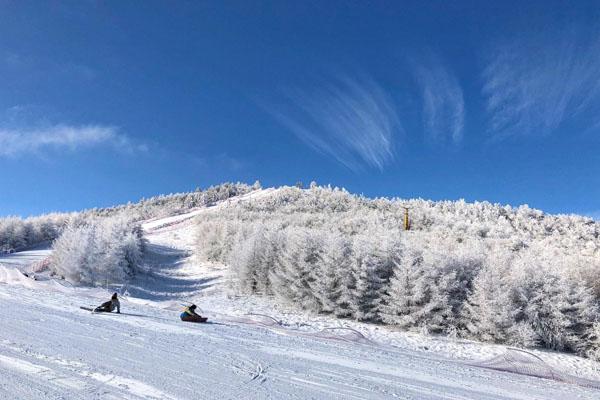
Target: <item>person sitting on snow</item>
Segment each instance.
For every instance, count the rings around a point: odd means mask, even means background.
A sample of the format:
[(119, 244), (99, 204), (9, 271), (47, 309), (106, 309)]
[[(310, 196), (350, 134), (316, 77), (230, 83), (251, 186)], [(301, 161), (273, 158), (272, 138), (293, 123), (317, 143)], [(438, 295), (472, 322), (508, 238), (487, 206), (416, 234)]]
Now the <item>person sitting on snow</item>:
[(180, 317), (182, 321), (191, 322), (204, 322), (208, 319), (206, 318), (201, 316), (195, 312), (197, 305), (193, 304), (189, 306), (184, 308), (184, 310), (180, 315)]
[(111, 298), (112, 299), (102, 304), (93, 311), (96, 312), (111, 312), (115, 310), (116, 309), (118, 314), (119, 312), (120, 314), (120, 303), (117, 296), (117, 293), (114, 293)]

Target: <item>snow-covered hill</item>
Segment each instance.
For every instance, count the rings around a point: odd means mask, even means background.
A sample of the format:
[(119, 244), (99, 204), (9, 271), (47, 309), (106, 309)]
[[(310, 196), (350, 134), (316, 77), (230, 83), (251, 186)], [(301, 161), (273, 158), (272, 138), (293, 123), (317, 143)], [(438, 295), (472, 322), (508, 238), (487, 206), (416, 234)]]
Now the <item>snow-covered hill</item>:
[[(122, 315), (94, 315), (78, 308), (97, 304), (107, 299), (109, 291), (96, 288), (76, 288), (51, 280), (34, 281), (17, 272), (14, 265), (0, 261), (0, 399), (235, 399), (242, 398), (265, 399), (381, 399), (388, 398), (411, 399), (592, 399), (600, 397), (600, 391), (580, 385), (480, 367), (476, 363), (507, 352), (505, 347), (393, 331), (387, 328), (302, 313), (276, 305), (267, 298), (231, 296), (227, 290), (228, 270), (224, 265), (197, 262), (192, 256), (194, 241), (194, 217), (202, 213), (215, 212), (241, 199), (232, 199), (212, 207), (200, 208), (179, 216), (149, 221), (142, 226), (149, 243), (143, 272), (119, 291), (125, 294), (122, 298)], [(534, 352), (555, 371), (586, 378), (600, 379), (599, 365), (592, 361), (560, 353)], [(182, 302), (195, 302), (210, 319), (212, 324), (197, 325), (179, 322), (178, 315)], [(241, 201), (270, 195), (273, 191), (260, 191), (245, 195)]]

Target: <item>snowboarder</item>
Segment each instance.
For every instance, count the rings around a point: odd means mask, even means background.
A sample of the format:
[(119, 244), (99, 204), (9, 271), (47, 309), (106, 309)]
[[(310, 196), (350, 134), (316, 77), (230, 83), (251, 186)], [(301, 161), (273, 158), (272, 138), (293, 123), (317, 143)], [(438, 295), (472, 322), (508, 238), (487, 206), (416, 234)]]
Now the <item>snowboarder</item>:
[(195, 312), (197, 305), (193, 304), (184, 308), (184, 310), (180, 315), (181, 320), (187, 322), (206, 322), (207, 318), (201, 316)]
[(111, 312), (115, 310), (116, 307), (117, 313), (120, 313), (120, 303), (117, 296), (117, 293), (114, 293), (111, 298), (112, 299), (102, 304), (98, 307), (94, 309), (94, 312)]

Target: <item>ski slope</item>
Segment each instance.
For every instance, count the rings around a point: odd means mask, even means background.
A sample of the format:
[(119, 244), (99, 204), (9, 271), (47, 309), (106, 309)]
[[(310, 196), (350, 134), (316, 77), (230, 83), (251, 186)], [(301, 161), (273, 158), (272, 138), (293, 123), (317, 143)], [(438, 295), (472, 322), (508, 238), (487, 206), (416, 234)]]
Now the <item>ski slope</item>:
[(0, 377), (0, 398), (5, 399), (233, 399), (244, 398), (267, 399), (386, 399), (537, 399), (598, 398), (599, 391), (542, 379), (472, 367), (461, 362), (430, 354), (383, 345), (279, 333), (249, 319), (243, 323), (232, 318), (214, 318), (214, 324), (195, 325), (178, 322), (177, 311), (123, 300), (124, 315), (95, 315), (77, 308), (82, 304), (91, 305), (103, 300), (97, 290), (56, 291), (41, 282), (38, 288), (27, 288), (15, 285), (0, 285)]
[(46, 259), (50, 256), (51, 253), (50, 244), (45, 244), (32, 249), (10, 254), (4, 254), (0, 255), (0, 266), (10, 267), (29, 272), (32, 268), (32, 267)]
[[(14, 265), (0, 264), (0, 399), (409, 399), (600, 399), (600, 391), (578, 385), (473, 366), (472, 361), (489, 358), (505, 351), (504, 347), (392, 331), (382, 327), (304, 314), (272, 303), (269, 299), (239, 297), (227, 293), (227, 266), (198, 263), (191, 256), (194, 232), (193, 217), (204, 212), (216, 212), (227, 204), (223, 203), (177, 216), (147, 222), (143, 227), (150, 244), (144, 272), (122, 289), (122, 314), (91, 314), (78, 307), (96, 305), (108, 299), (110, 291), (97, 288), (74, 288), (52, 280), (34, 281), (17, 272)], [(598, 378), (598, 364), (578, 357), (556, 353), (535, 352), (555, 368), (592, 379)], [(180, 322), (178, 318), (182, 302), (194, 301), (213, 322), (200, 325)], [(246, 195), (246, 199), (269, 195), (270, 191), (260, 191)], [(351, 329), (325, 329), (344, 326)]]

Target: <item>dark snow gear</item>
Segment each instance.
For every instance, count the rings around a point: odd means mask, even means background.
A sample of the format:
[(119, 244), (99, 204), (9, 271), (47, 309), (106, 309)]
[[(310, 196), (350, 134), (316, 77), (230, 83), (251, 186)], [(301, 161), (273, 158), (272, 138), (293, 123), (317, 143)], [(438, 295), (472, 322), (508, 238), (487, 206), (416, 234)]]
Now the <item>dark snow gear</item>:
[(93, 311), (96, 312), (111, 312), (115, 310), (116, 309), (118, 314), (119, 312), (120, 314), (120, 303), (117, 297), (117, 293), (114, 293), (109, 301), (103, 303)]
[(199, 323), (206, 322), (207, 318), (206, 317), (202, 317), (195, 312), (196, 307), (193, 303), (190, 307), (185, 307), (184, 311), (180, 314), (180, 318), (182, 321), (189, 322), (195, 322)]

